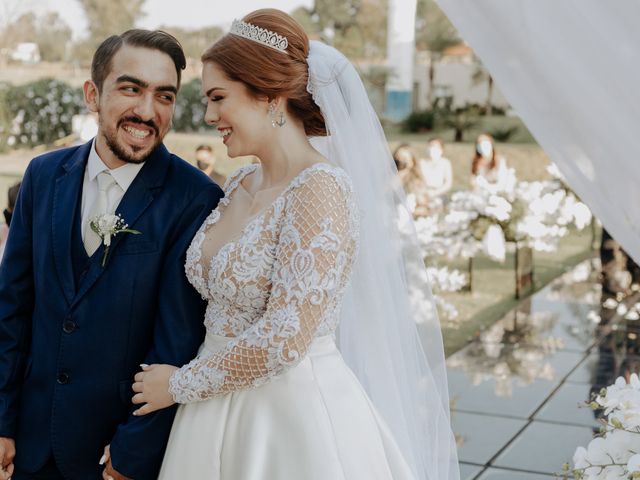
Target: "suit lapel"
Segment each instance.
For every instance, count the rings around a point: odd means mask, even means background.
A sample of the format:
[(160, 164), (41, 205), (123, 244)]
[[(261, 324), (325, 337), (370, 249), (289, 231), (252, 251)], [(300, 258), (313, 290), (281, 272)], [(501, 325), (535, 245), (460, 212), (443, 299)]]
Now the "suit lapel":
[(91, 141), (78, 149), (63, 166), (64, 173), (56, 179), (54, 190), (52, 216), (52, 236), (54, 261), (60, 282), (65, 296), (70, 305), (75, 295), (74, 278), (71, 253), (73, 225), (82, 187), (86, 163), (91, 146)]
[[(142, 214), (151, 204), (154, 198), (154, 191), (162, 185), (169, 166), (169, 151), (161, 144), (148, 159), (125, 194), (116, 211), (130, 228), (135, 230), (137, 221)], [(73, 301), (74, 306), (81, 299), (109, 267), (111, 258), (115, 253), (120, 243), (128, 234), (120, 234), (112, 238), (108, 259), (105, 267), (101, 266), (104, 253), (104, 246), (100, 246), (90, 259), (89, 270), (82, 280)]]

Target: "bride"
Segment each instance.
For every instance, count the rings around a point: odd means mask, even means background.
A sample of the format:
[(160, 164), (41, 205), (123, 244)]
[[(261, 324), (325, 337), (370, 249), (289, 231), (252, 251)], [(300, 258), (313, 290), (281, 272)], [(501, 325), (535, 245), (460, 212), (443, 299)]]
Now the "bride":
[[(151, 365), (135, 376), (133, 403), (142, 404), (135, 414), (142, 415), (180, 403), (160, 472), (160, 479), (214, 480), (345, 479), (404, 479), (455, 480), (459, 479), (454, 440), (450, 428), (442, 340), (432, 301), (413, 310), (411, 288), (406, 279), (411, 269), (424, 269), (418, 250), (397, 229), (397, 205), (404, 202), (382, 130), (355, 69), (339, 51), (318, 42), (310, 42), (300, 25), (284, 12), (268, 9), (249, 14), (203, 54), (203, 89), (207, 98), (206, 122), (217, 127), (231, 157), (255, 155), (261, 162), (241, 168), (227, 179), (224, 198), (203, 224), (188, 250), (185, 268), (190, 281), (208, 303), (204, 322), (208, 334), (197, 357), (185, 366)], [(424, 354), (417, 329), (419, 324), (426, 349)]]

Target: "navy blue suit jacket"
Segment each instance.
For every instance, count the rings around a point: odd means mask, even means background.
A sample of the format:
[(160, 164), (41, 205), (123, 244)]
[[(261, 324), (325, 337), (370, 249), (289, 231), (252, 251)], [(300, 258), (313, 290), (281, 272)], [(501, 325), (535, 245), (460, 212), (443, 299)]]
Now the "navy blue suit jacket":
[(116, 212), (141, 235), (121, 234), (114, 237), (106, 267), (101, 266), (103, 246), (92, 256), (80, 281), (75, 285), (71, 248), (79, 243), (72, 237), (74, 217), (80, 200), (84, 173), (91, 144), (48, 153), (34, 159), (25, 173), (0, 270), (0, 435), (16, 439), (16, 467), (27, 472), (36, 472), (52, 455), (66, 479), (101, 479), (99, 462), (104, 446), (110, 443), (114, 468), (133, 479), (156, 479), (174, 416), (174, 407), (141, 417), (132, 417), (131, 384), (140, 363), (165, 363), (180, 366), (192, 359), (203, 339), (204, 302), (186, 280), (184, 271), (185, 253), (198, 228), (223, 195), (222, 190), (196, 169), (160, 145), (146, 162), (122, 200)]

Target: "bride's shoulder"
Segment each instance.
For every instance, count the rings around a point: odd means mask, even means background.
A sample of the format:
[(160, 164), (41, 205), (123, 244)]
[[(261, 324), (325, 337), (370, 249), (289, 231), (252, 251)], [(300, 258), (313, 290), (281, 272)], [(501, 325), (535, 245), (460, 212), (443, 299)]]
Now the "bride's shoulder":
[(353, 192), (353, 187), (351, 179), (346, 171), (340, 167), (331, 164), (327, 162), (317, 162), (306, 168), (300, 173), (292, 183), (292, 189), (302, 189), (309, 188), (315, 191), (329, 191), (338, 189), (345, 195), (351, 196)]
[(231, 190), (235, 189), (240, 181), (247, 175), (257, 169), (258, 164), (248, 164), (240, 167), (233, 171), (227, 178), (224, 184), (223, 189), (224, 192), (227, 193)]

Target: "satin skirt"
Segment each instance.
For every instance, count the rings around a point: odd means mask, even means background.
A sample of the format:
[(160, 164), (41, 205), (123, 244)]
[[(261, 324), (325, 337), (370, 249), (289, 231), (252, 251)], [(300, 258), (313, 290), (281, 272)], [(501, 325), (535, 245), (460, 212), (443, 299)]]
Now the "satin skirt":
[[(389, 430), (374, 408), (356, 377), (345, 363), (331, 336), (314, 339), (304, 361), (258, 388), (242, 390), (197, 403), (181, 405), (175, 418), (159, 478), (165, 480), (407, 480), (414, 478)], [(212, 352), (218, 351), (228, 343), (228, 337), (207, 335), (203, 348)]]

